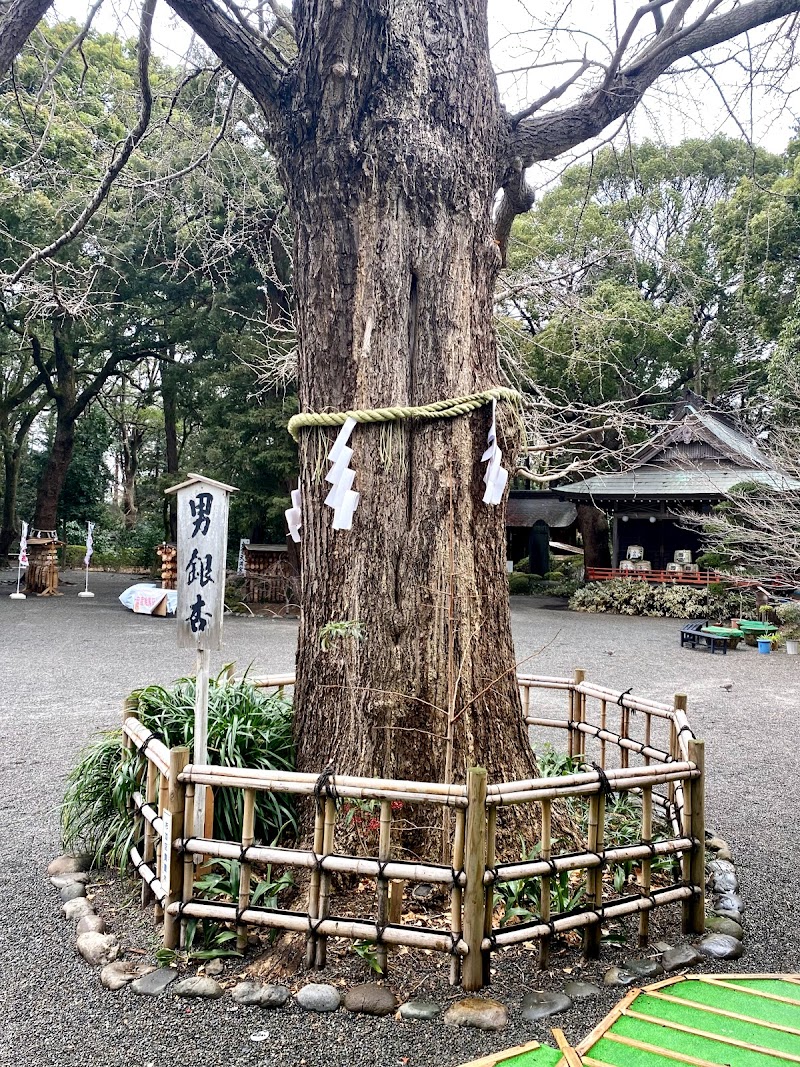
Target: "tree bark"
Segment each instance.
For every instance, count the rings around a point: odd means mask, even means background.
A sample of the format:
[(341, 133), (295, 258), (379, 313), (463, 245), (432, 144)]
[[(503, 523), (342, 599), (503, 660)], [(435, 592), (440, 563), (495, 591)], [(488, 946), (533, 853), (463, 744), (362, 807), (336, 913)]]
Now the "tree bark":
[(0, 76), (5, 75), (13, 61), (38, 23), (52, 6), (53, 0), (11, 0), (11, 2), (0, 6)]
[[(299, 39), (314, 27), (317, 46), (302, 52), (298, 78), (305, 109), (295, 128), (286, 179), (296, 223), (295, 284), (300, 352), (301, 409), (318, 411), (428, 402), (485, 389), (501, 381), (492, 323), (492, 290), (500, 259), (490, 224), (502, 118), (487, 51), (485, 14), (479, 1), (458, 5), (431, 3), (420, 23), (418, 4), (399, 4), (390, 24), (367, 2), (300, 8)], [(471, 415), (445, 421), (357, 427), (351, 440), (359, 503), (351, 531), (332, 531), (318, 449), (329, 450), (336, 432), (305, 430), (302, 439), (302, 609), (299, 646), (296, 726), (299, 768), (320, 771), (329, 761), (342, 773), (463, 781), (469, 765), (482, 764), (493, 779), (529, 776), (534, 764), (520, 712), (504, 569), (504, 508), (483, 504), (483, 455), (491, 414), (487, 407)], [(344, 636), (323, 649), (322, 627), (343, 620), (358, 625), (359, 636)], [(452, 721), (452, 759), (447, 754), (448, 710)], [(512, 425), (499, 408), (498, 423)]]
[(74, 358), (74, 342), (67, 322), (53, 320), (52, 329), (56, 381), (52, 383), (56, 412), (56, 422), (53, 442), (39, 483), (34, 513), (33, 528), (55, 530), (57, 526), (58, 503), (73, 454), (76, 422), (82, 408), (77, 410), (77, 387)]
[(582, 538), (584, 550), (584, 567), (589, 568), (611, 568), (611, 557), (609, 539), (609, 527), (607, 518), (604, 512), (591, 505), (579, 504), (577, 508), (577, 524)]
[[(165, 440), (165, 452), (166, 474), (176, 475), (179, 470), (179, 450), (177, 424), (177, 365), (164, 360), (161, 364), (161, 387)], [(174, 494), (164, 498), (163, 511), (164, 532), (166, 541), (177, 542), (177, 515), (176, 502)]]

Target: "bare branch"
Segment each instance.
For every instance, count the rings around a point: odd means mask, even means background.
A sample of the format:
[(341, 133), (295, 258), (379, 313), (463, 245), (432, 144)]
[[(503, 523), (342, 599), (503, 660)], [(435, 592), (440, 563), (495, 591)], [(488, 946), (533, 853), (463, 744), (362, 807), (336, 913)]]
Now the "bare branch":
[(141, 103), (138, 121), (123, 143), (120, 151), (107, 168), (102, 180), (84, 209), (71, 226), (47, 246), (32, 253), (20, 266), (9, 281), (9, 285), (14, 285), (37, 263), (47, 259), (71, 242), (81, 232), (105, 200), (115, 180), (120, 173), (147, 130), (152, 109), (152, 95), (149, 78), (152, 24), (156, 0), (144, 0), (141, 17), (138, 52), (138, 73)]

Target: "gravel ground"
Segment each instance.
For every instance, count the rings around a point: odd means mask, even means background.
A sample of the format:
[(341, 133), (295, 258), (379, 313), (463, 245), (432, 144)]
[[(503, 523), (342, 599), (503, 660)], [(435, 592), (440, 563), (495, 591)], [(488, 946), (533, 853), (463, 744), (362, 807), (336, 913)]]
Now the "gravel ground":
[[(77, 600), (81, 576), (74, 573), (62, 599), (10, 601), (7, 571), (0, 575), (0, 748), (6, 761), (0, 786), (0, 920), (3, 930), (0, 996), (5, 1025), (0, 1042), (0, 1063), (23, 1063), (31, 1067), (117, 1065), (144, 1067), (247, 1065), (251, 1067), (385, 1067), (396, 1064), (447, 1067), (532, 1038), (548, 1039), (548, 1030), (523, 1023), (512, 1007), (512, 1024), (501, 1034), (483, 1034), (431, 1024), (404, 1024), (349, 1015), (311, 1016), (294, 1007), (272, 1014), (237, 1008), (227, 998), (213, 1004), (137, 997), (126, 991), (111, 994), (101, 989), (97, 975), (75, 957), (72, 935), (60, 917), (56, 893), (43, 876), (47, 863), (59, 850), (57, 815), (63, 777), (80, 747), (97, 728), (117, 723), (122, 697), (140, 683), (170, 680), (192, 668), (189, 655), (175, 647), (172, 621), (134, 617), (115, 600), (132, 577), (93, 574), (94, 601)], [(800, 877), (796, 830), (800, 817), (798, 724), (800, 661), (779, 654), (766, 657), (744, 648), (725, 657), (679, 649), (676, 620), (571, 614), (548, 602), (514, 598), (513, 621), (518, 657), (531, 672), (561, 674), (583, 666), (591, 679), (665, 700), (678, 690), (688, 692), (690, 721), (707, 744), (709, 822), (732, 844), (748, 909), (746, 955), (729, 969), (755, 971), (800, 970), (800, 925), (796, 890)], [(231, 659), (260, 673), (293, 668), (296, 622), (234, 617), (226, 622), (224, 655), (213, 656), (212, 670)], [(611, 989), (597, 1001), (552, 1020), (577, 1041), (619, 998)], [(554, 978), (533, 973), (520, 979), (518, 992), (554, 985)], [(253, 1043), (250, 1035), (266, 1029), (269, 1040)]]

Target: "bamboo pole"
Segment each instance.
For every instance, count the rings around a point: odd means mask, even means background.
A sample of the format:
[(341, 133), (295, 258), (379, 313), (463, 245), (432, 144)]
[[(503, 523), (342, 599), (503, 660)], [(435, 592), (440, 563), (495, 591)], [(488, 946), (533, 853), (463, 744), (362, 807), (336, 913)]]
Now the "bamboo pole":
[(602, 732), (606, 730), (607, 724), (607, 701), (601, 698), (600, 705), (600, 728), (601, 732), (600, 736), (600, 762), (601, 766), (605, 771), (606, 765), (606, 746), (607, 742)]
[[(800, 1036), (800, 1028), (794, 1027), (763, 1019), (734, 1012), (713, 1006), (693, 999), (690, 1006), (695, 1010), (740, 1022), (795, 1036)], [(677, 997), (654, 990), (648, 990), (649, 995), (665, 1002), (685, 1007), (687, 1003), (686, 999)]]
[[(604, 917), (609, 919), (632, 914), (665, 904), (683, 900), (693, 894), (692, 888), (687, 886), (678, 886), (654, 891), (651, 897), (642, 897), (609, 904), (604, 907)], [(494, 934), (495, 947), (502, 947), (542, 937), (550, 932), (550, 928), (541, 923), (531, 925), (525, 924), (500, 930)], [(560, 919), (552, 919), (552, 926), (557, 933), (574, 929), (578, 929), (597, 921), (597, 916), (590, 912), (580, 912)], [(487, 948), (494, 947), (490, 943), (483, 946)]]
[[(152, 806), (156, 801), (157, 794), (156, 783), (157, 770), (154, 762), (147, 758), (147, 766), (144, 798), (146, 803)], [(154, 831), (151, 823), (145, 819), (144, 831), (143, 858), (145, 863), (152, 864), (155, 856), (154, 841)], [(149, 885), (143, 880), (141, 892), (141, 907), (147, 906), (152, 897)]]
[(695, 763), (700, 773), (698, 777), (692, 780), (684, 793), (688, 795), (691, 814), (690, 831), (695, 843), (690, 854), (689, 873), (689, 882), (700, 889), (700, 893), (693, 898), (685, 918), (690, 932), (697, 934), (704, 933), (705, 926), (705, 764), (704, 741), (692, 738), (688, 742), (688, 751), (690, 759)]
[[(383, 800), (380, 805), (379, 860), (382, 864), (389, 859), (391, 852), (391, 801)], [(378, 925), (382, 927), (388, 923), (388, 902), (389, 880), (379, 874), (376, 889)], [(384, 944), (379, 944), (377, 950), (377, 958), (380, 969), (381, 976), (386, 977), (388, 970), (388, 950)]]
[[(336, 816), (336, 801), (328, 796), (325, 801), (325, 808), (322, 851), (325, 856), (330, 855), (334, 849), (335, 820)], [(329, 872), (323, 869), (320, 876), (319, 911), (319, 916), (322, 920), (327, 918), (329, 910), (331, 876)], [(327, 937), (323, 934), (317, 937), (315, 964), (318, 970), (325, 966), (327, 950)]]
[(153, 736), (151, 731), (146, 728), (136, 717), (129, 716), (123, 725), (123, 732), (133, 741), (137, 748), (141, 748), (147, 741), (147, 759), (155, 763), (160, 773), (169, 774), (169, 750), (165, 744)]
[[(652, 842), (652, 834), (653, 820), (652, 787), (645, 787), (642, 792), (642, 842), (648, 844)], [(644, 894), (648, 894), (651, 887), (651, 859), (649, 855), (642, 858), (639, 883)], [(649, 941), (649, 911), (642, 911), (639, 918), (639, 947), (646, 947)]]
[[(182, 900), (187, 901), (192, 898), (194, 889), (194, 854), (188, 850), (183, 850), (183, 877)], [(191, 838), (194, 832), (194, 783), (188, 783), (185, 788), (184, 821), (184, 832)], [(181, 919), (180, 947), (185, 947), (186, 937), (186, 919)]]
[(554, 1027), (552, 1032), (559, 1049), (562, 1053), (563, 1058), (568, 1067), (582, 1067), (580, 1058), (577, 1052), (568, 1042), (562, 1030)]
[[(158, 806), (159, 818), (163, 818), (164, 813), (168, 806), (169, 798), (169, 765), (168, 763), (167, 773), (159, 772), (158, 799)], [(155, 857), (157, 870), (161, 870), (163, 859), (163, 837), (159, 836), (157, 841)], [(160, 902), (156, 901), (154, 905), (154, 918), (156, 922), (160, 921), (163, 917), (163, 911)]]
[[(549, 785), (559, 779), (555, 779), (544, 780), (545, 785), (538, 788), (531, 788), (512, 793), (495, 794), (487, 800), (490, 805), (503, 804), (519, 804), (549, 799), (572, 797), (583, 795), (591, 795), (603, 789), (599, 782), (591, 782), (581, 785)], [(638, 790), (647, 785), (667, 784), (697, 777), (698, 773), (695, 769), (687, 770), (678, 769), (679, 765), (671, 764), (669, 771), (652, 767), (648, 768), (637, 767), (631, 769), (634, 773), (631, 777), (616, 779), (608, 778), (614, 792), (622, 792)]]
[[(588, 850), (599, 854), (603, 847), (606, 798), (604, 792), (591, 797), (589, 807)], [(588, 899), (590, 907), (602, 912), (603, 896), (602, 866), (598, 865), (588, 871), (587, 877)], [(599, 959), (600, 947), (602, 933), (601, 922), (598, 921), (584, 928), (583, 953), (587, 959)]]
[[(630, 730), (630, 709), (623, 704), (620, 708), (620, 735), (621, 739), (632, 740), (629, 736)], [(629, 766), (629, 751), (626, 747), (621, 747), (620, 757), (621, 767), (626, 770)]]
[(402, 922), (403, 896), (406, 882), (405, 880), (391, 879), (389, 889), (389, 922), (394, 925), (398, 925)]
[(141, 855), (136, 847), (130, 848), (130, 857), (137, 869), (141, 878), (147, 885), (151, 896), (157, 900), (163, 901), (165, 895), (165, 891), (154, 870), (149, 866), (145, 864)]
[[(548, 790), (555, 784), (566, 787), (601, 784), (603, 780), (598, 772), (593, 769), (553, 778), (538, 778), (491, 784), (487, 790), (487, 803), (497, 802), (500, 795), (504, 797), (529, 791)], [(638, 767), (623, 769), (611, 769), (605, 773), (605, 780), (612, 784), (615, 791), (618, 787), (625, 788), (625, 783), (633, 779), (645, 778), (654, 782), (669, 775), (691, 775), (694, 771), (694, 764), (688, 760), (677, 763), (649, 768)]]
[(465, 868), (467, 880), (463, 901), (463, 933), (469, 950), (463, 965), (463, 988), (468, 991), (476, 991), (483, 986), (483, 966), (482, 951), (485, 900), (484, 881), (486, 853), (486, 803), (487, 773), (484, 768), (474, 767), (469, 769), (467, 777), (467, 791), (469, 800), (467, 809), (465, 839)]
[[(484, 882), (486, 874), (494, 868), (496, 856), (496, 838), (497, 806), (490, 806), (488, 810), (486, 856), (486, 866), (489, 870), (484, 872)], [(494, 885), (487, 883), (484, 890), (484, 922), (483, 933), (484, 939), (491, 936), (493, 925)], [(491, 952), (483, 950), (483, 979), (484, 985), (489, 985), (491, 981)]]
[(164, 947), (174, 949), (179, 946), (180, 924), (178, 917), (167, 910), (170, 904), (182, 901), (183, 860), (178, 850), (173, 847), (173, 842), (183, 836), (184, 826), (185, 786), (180, 780), (180, 772), (189, 761), (190, 755), (188, 747), (181, 746), (170, 749), (170, 771), (168, 789), (168, 831), (162, 839), (162, 848), (169, 851), (161, 865), (167, 872), (166, 896), (164, 930)]
[[(242, 834), (241, 841), (243, 848), (247, 848), (253, 844), (254, 838), (255, 809), (255, 792), (249, 789), (244, 791), (243, 804)], [(250, 898), (250, 884), (252, 865), (248, 860), (240, 863), (238, 905), (240, 911), (244, 911), (249, 906)], [(240, 923), (237, 927), (237, 950), (243, 952), (247, 944), (247, 928)]]
[[(552, 839), (552, 804), (550, 800), (544, 800), (541, 804), (541, 856), (543, 861), (549, 861), (551, 857)], [(551, 879), (549, 874), (541, 874), (540, 903), (540, 915), (544, 923), (549, 923), (551, 911), (550, 899), (551, 891)], [(549, 961), (551, 938), (545, 935), (540, 941), (538, 957), (539, 968), (543, 970), (547, 968)]]
[(572, 742), (570, 756), (575, 757), (583, 751), (583, 742), (579, 744), (575, 731), (579, 724), (585, 721), (585, 698), (583, 694), (578, 688), (585, 680), (585, 669), (577, 668), (574, 672), (573, 678), (572, 701), (570, 718), (573, 724), (570, 730), (570, 738)]
[[(553, 869), (558, 873), (583, 869), (595, 869), (603, 864), (607, 865), (640, 859), (651, 856), (651, 845), (638, 844), (627, 846), (618, 846), (600, 850), (597, 855), (589, 851), (554, 857), (550, 863), (546, 863), (543, 859), (501, 864), (496, 867), (496, 876), (487, 871), (486, 877), (496, 882), (514, 881), (521, 878), (544, 877)], [(652, 850), (655, 855), (664, 856), (683, 852), (692, 847), (693, 839), (689, 836), (652, 843)]]
[(527, 726), (535, 726), (558, 729), (564, 730), (568, 729), (569, 723), (569, 719), (553, 719), (531, 716), (527, 716), (524, 721)]
[[(320, 872), (315, 859), (322, 853), (324, 834), (324, 805), (317, 803), (315, 810), (315, 822), (313, 840), (313, 856), (314, 866), (310, 878), (307, 910), (310, 921), (316, 921), (319, 917), (319, 896)], [(306, 947), (305, 962), (306, 968), (312, 968), (316, 955), (316, 936), (309, 931), (306, 938)]]
[[(466, 815), (464, 809), (456, 810), (454, 837), (452, 856), (453, 871), (462, 871), (464, 863), (465, 829)], [(451, 889), (450, 910), (451, 930), (454, 935), (461, 936), (462, 928), (462, 901), (463, 895), (461, 887), (455, 879)], [(450, 984), (454, 986), (458, 984), (461, 976), (461, 967), (460, 956), (455, 954), (451, 957), (450, 974)]]
[(567, 727), (568, 733), (567, 737), (568, 755), (570, 758), (574, 758), (575, 752), (575, 739), (574, 726), (576, 714), (576, 707), (578, 698), (573, 686), (571, 685), (569, 689), (568, 698), (568, 723)]
[[(672, 762), (678, 759), (678, 728), (676, 724), (676, 715), (674, 714), (670, 723), (669, 738), (669, 751)], [(674, 713), (680, 710), (685, 711), (687, 702), (687, 698), (685, 694), (675, 694), (673, 701)], [(671, 784), (668, 792), (670, 800), (675, 801), (675, 786)]]
[(577, 1046), (576, 1051), (583, 1056), (599, 1041), (622, 1015), (624, 1008), (639, 996), (639, 988), (632, 988), (617, 1004), (594, 1028)]
[[(652, 744), (652, 718), (651, 714), (648, 710), (645, 714), (645, 730), (644, 743), (646, 748), (650, 748)], [(650, 765), (651, 761), (649, 756), (645, 754), (644, 758), (646, 767)]]
[[(636, 1039), (610, 1032), (604, 1035), (605, 1039), (624, 1046), (648, 1053), (652, 1056), (669, 1059), (681, 1064), (690, 1065), (690, 1067), (718, 1067), (718, 1065), (710, 1061), (675, 1051), (667, 1050)], [(584, 1063), (592, 1066), (600, 1062), (588, 1057), (584, 1057)]]
[[(468, 956), (468, 947), (463, 939), (453, 946), (450, 934), (406, 926), (397, 926), (390, 924), (382, 934), (387, 943), (448, 953), (452, 951)], [(308, 919), (304, 913), (250, 907), (240, 916), (242, 923), (302, 933), (308, 930)], [(320, 938), (339, 937), (356, 940), (374, 940), (378, 937), (379, 931), (376, 923), (361, 920), (333, 917), (320, 920), (319, 932)], [(236, 905), (229, 902), (192, 901), (182, 907), (184, 915), (191, 917), (216, 919), (225, 922), (234, 922), (236, 918)], [(180, 905), (174, 904), (171, 909), (177, 914)]]

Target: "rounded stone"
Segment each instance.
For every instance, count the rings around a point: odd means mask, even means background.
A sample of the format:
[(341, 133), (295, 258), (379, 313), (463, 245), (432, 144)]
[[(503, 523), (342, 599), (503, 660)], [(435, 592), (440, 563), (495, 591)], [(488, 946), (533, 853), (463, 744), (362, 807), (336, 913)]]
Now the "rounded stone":
[(231, 994), (234, 1001), (243, 1006), (251, 1006), (269, 1009), (281, 1007), (289, 1000), (289, 988), (279, 985), (265, 985), (252, 981), (244, 981), (237, 984), (233, 989)]
[(731, 850), (727, 844), (722, 844), (724, 845), (717, 850), (716, 855), (719, 860), (732, 861), (733, 858)]
[(706, 848), (714, 853), (718, 852), (721, 848), (727, 847), (727, 842), (719, 836), (713, 835), (706, 839)]
[(92, 932), (99, 933), (106, 933), (106, 928), (105, 923), (101, 917), (95, 914), (86, 914), (79, 919), (76, 928), (76, 935)]
[(713, 897), (712, 903), (714, 911), (720, 914), (736, 911), (740, 914), (744, 912), (745, 908), (742, 897), (737, 893), (723, 893)]
[(100, 976), (101, 984), (107, 989), (114, 991), (126, 986), (136, 979), (156, 969), (150, 965), (121, 960), (117, 960), (103, 967)]
[(738, 879), (735, 872), (725, 870), (721, 871), (717, 871), (712, 874), (712, 889), (715, 894), (724, 895), (736, 894), (739, 887)]
[(666, 971), (676, 970), (691, 967), (698, 963), (702, 958), (693, 946), (687, 944), (674, 947), (663, 953), (661, 959), (662, 965)]
[(210, 961), (204, 968), (205, 975), (211, 977), (219, 977), (224, 971), (224, 964), (221, 958), (217, 958)]
[(732, 936), (714, 932), (703, 938), (698, 944), (698, 950), (702, 955), (712, 959), (739, 959), (743, 953), (743, 946), (740, 940)]
[(119, 943), (114, 935), (106, 935), (94, 932), (89, 932), (77, 936), (76, 947), (79, 953), (91, 966), (102, 967), (116, 960), (120, 951)]
[(744, 931), (741, 925), (737, 922), (731, 919), (721, 916), (712, 915), (706, 918), (705, 925), (707, 931), (715, 933), (724, 934), (742, 940), (744, 936)]
[(52, 877), (53, 876), (75, 873), (82, 873), (86, 872), (90, 869), (91, 861), (90, 856), (80, 855), (64, 854), (51, 861), (47, 869), (47, 874)]
[(167, 967), (154, 970), (132, 982), (130, 986), (131, 990), (138, 995), (153, 996), (160, 994), (178, 978), (177, 970)]
[(62, 911), (65, 917), (69, 920), (76, 920), (88, 915), (95, 915), (94, 908), (84, 896), (68, 901), (62, 905)]
[(536, 1021), (567, 1010), (572, 1006), (572, 999), (564, 993), (544, 991), (532, 991), (524, 996), (521, 1002), (521, 1015), (527, 1021)]
[(454, 1026), (470, 1027), (488, 1031), (498, 1031), (505, 1028), (508, 1022), (508, 1013), (506, 1007), (501, 1003), (490, 998), (474, 997), (469, 997), (452, 1004), (445, 1014), (444, 1019), (445, 1025)]
[(172, 987), (172, 991), (176, 997), (189, 998), (217, 999), (223, 996), (224, 988), (211, 977), (196, 975), (184, 979), (178, 982)]
[(86, 888), (83, 883), (72, 882), (60, 888), (60, 898), (65, 903), (73, 900), (85, 897), (86, 893)]
[(295, 996), (296, 1001), (299, 1006), (307, 1010), (318, 1012), (330, 1012), (335, 1011), (339, 1008), (341, 1001), (340, 994), (334, 986), (323, 983), (309, 983), (298, 990)]
[(386, 987), (371, 983), (365, 983), (353, 987), (346, 992), (342, 1002), (345, 1009), (355, 1013), (381, 1017), (391, 1014), (397, 1009), (397, 999), (394, 993)]
[(56, 875), (50, 878), (51, 884), (56, 888), (61, 889), (68, 885), (77, 884), (86, 884), (89, 880), (89, 875), (84, 872), (76, 872), (60, 875)]
[(624, 987), (634, 985), (637, 981), (639, 976), (619, 967), (612, 967), (604, 973), (603, 981), (604, 985)]
[(405, 1021), (431, 1021), (440, 1014), (441, 1008), (439, 1004), (433, 1001), (422, 998), (410, 1000), (401, 1005), (398, 1013), (400, 1018)]
[(573, 1000), (585, 999), (594, 997), (599, 995), (601, 990), (597, 985), (575, 980), (577, 981), (568, 981), (564, 986), (564, 994)]
[(664, 973), (664, 967), (658, 959), (638, 958), (633, 958), (625, 961), (624, 969), (638, 977), (643, 978), (654, 978)]
[(716, 858), (707, 863), (707, 870), (712, 873), (727, 871), (735, 873), (736, 869), (732, 861)]

